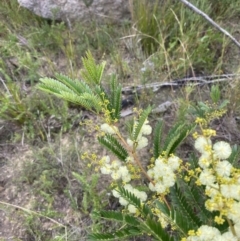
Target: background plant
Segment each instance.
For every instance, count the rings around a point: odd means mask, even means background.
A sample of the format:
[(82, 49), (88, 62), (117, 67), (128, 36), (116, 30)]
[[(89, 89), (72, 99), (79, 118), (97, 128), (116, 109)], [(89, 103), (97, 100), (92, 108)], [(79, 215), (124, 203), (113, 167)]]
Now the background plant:
[[(223, 64), (222, 60), (224, 53), (220, 51), (227, 47), (228, 41), (222, 37), (222, 35), (218, 33), (200, 16), (194, 14), (180, 2), (172, 1), (165, 1), (164, 4), (159, 1), (150, 2), (148, 1), (142, 1), (140, 2), (136, 2), (134, 6), (135, 7), (134, 16), (136, 35), (140, 42), (144, 52), (148, 55), (154, 54), (154, 56), (158, 56), (158, 62), (162, 68), (164, 65), (170, 77), (178, 77), (184, 75), (197, 75), (211, 73), (220, 73), (223, 69)], [(193, 1), (193, 4), (208, 15), (214, 18), (215, 21), (222, 21), (225, 16), (229, 16), (230, 12), (225, 12), (223, 8), (224, 4), (228, 4), (227, 0), (222, 6), (222, 2), (218, 1), (211, 2), (211, 4), (207, 1)], [(199, 30), (198, 34), (195, 33), (194, 29), (197, 25)], [(220, 11), (223, 15), (217, 15)], [(214, 47), (215, 51), (211, 51)], [(208, 53), (204, 55), (200, 53)], [(154, 57), (152, 62), (154, 63)]]

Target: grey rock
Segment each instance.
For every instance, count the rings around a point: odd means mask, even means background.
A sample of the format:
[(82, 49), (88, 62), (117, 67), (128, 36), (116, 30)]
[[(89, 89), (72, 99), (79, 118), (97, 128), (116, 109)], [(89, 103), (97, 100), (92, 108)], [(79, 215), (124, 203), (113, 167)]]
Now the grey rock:
[(51, 19), (66, 21), (77, 20), (85, 21), (86, 20), (101, 20), (108, 19), (112, 21), (117, 22), (130, 17), (129, 2), (128, 0), (18, 0), (18, 2), (21, 6), (26, 8), (38, 15), (44, 18)]

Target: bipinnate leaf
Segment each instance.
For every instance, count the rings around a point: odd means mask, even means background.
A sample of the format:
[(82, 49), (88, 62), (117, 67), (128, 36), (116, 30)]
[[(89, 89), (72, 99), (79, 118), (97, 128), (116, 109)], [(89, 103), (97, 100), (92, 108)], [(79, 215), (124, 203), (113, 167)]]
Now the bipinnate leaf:
[(82, 63), (83, 61), (84, 68), (81, 72), (82, 78), (89, 84), (93, 86), (96, 85), (100, 85), (104, 68), (106, 63), (104, 62), (98, 65), (95, 61), (90, 51), (88, 51), (85, 58), (82, 58)]
[(69, 77), (62, 74), (56, 73), (55, 76), (57, 80), (66, 86), (70, 89), (75, 93), (78, 95), (85, 93), (93, 94), (92, 90), (90, 88), (85, 82), (77, 80), (74, 80), (70, 78)]
[(140, 221), (135, 217), (127, 214), (123, 214), (122, 212), (114, 211), (100, 211), (98, 212), (94, 212), (93, 215), (105, 219), (112, 221), (114, 221), (121, 222), (125, 224), (127, 223), (128, 225), (135, 226), (137, 227), (141, 225)]
[(192, 131), (196, 126), (195, 124), (191, 125), (187, 125), (184, 123), (177, 123), (171, 128), (167, 136), (167, 139), (165, 140), (163, 150), (162, 148), (161, 152), (165, 151), (165, 156), (168, 156), (173, 153), (176, 149), (183, 141)]
[(183, 192), (178, 188), (176, 184), (175, 183), (175, 187), (170, 188), (170, 197), (172, 205), (172, 219), (177, 227), (178, 231), (179, 230), (186, 235), (187, 235), (188, 231), (193, 229), (194, 230), (201, 226), (202, 222), (201, 221), (194, 211), (194, 206), (190, 205), (189, 204)]
[(194, 212), (194, 216), (197, 216), (197, 223), (199, 226), (201, 222), (202, 223), (208, 224), (213, 223), (213, 220), (212, 213), (207, 210), (206, 211), (205, 204), (206, 198), (204, 192), (205, 194), (205, 188), (202, 187), (204, 186), (196, 186), (195, 183), (195, 179), (194, 179), (187, 183), (182, 179), (178, 179), (178, 187), (182, 189), (181, 194), (187, 201), (188, 206), (192, 207), (192, 209)]
[(136, 141), (139, 135), (141, 130), (144, 123), (147, 119), (152, 110), (152, 109), (149, 105), (140, 115), (139, 120), (138, 118), (138, 122), (136, 126), (133, 130), (134, 130), (133, 136), (133, 140)]
[(99, 143), (105, 147), (109, 150), (122, 161), (126, 161), (126, 159), (128, 156), (128, 152), (126, 150), (113, 135), (107, 134), (106, 134), (102, 137), (98, 137), (98, 139)]
[(163, 126), (163, 122), (161, 119), (157, 124), (154, 130), (154, 145), (153, 149), (154, 155), (154, 159), (157, 159), (161, 153), (161, 148), (162, 134)]
[(100, 96), (95, 95), (87, 84), (83, 82), (78, 82), (67, 77), (63, 75), (58, 74), (57, 77), (58, 79), (45, 78), (41, 78), (39, 83), (37, 87), (39, 89), (54, 95), (65, 100), (78, 105), (82, 106), (87, 109), (92, 111), (96, 111), (98, 114), (101, 110), (101, 104), (102, 100), (98, 97)]
[(110, 86), (110, 96), (111, 110), (112, 118), (118, 120), (120, 118), (121, 104), (122, 89), (121, 85), (117, 82), (116, 77), (117, 76), (112, 76), (112, 78)]
[(151, 209), (147, 204), (140, 202), (142, 201), (138, 198), (132, 193), (127, 190), (121, 186), (118, 186), (118, 190), (122, 197), (126, 200), (131, 204), (135, 206), (141, 213), (144, 217), (153, 216)]
[(165, 215), (169, 217), (170, 217), (170, 211), (168, 207), (164, 202), (159, 202), (161, 201), (157, 200), (156, 200), (155, 204), (156, 202), (156, 207)]
[(148, 233), (149, 233), (156, 239), (154, 240), (165, 241), (174, 241), (174, 237), (170, 235), (167, 231), (168, 230), (163, 229), (159, 221), (155, 219), (148, 217), (145, 224), (148, 229)]
[[(184, 197), (190, 210), (192, 210), (192, 215), (195, 220), (195, 222), (199, 227), (203, 224), (215, 227), (222, 232), (226, 232), (229, 227), (227, 221), (223, 224), (219, 225), (214, 221), (214, 219), (217, 214), (216, 212), (211, 212), (206, 209), (205, 204), (206, 199), (205, 192), (205, 188), (202, 186), (196, 186), (195, 181), (194, 179), (187, 183), (184, 180), (180, 179), (178, 181), (179, 191), (181, 188), (180, 196)], [(183, 215), (185, 216), (184, 212)]]
[(134, 119), (131, 119), (127, 120), (125, 124), (127, 129), (128, 134), (131, 138), (133, 134), (134, 123)]
[(101, 107), (100, 102), (96, 96), (85, 93), (80, 96), (76, 95), (72, 93), (66, 92), (60, 92), (61, 98), (72, 103), (77, 104), (84, 107), (85, 108), (89, 110), (93, 110), (95, 109), (98, 113), (101, 109)]
[(40, 82), (37, 86), (37, 88), (45, 92), (56, 95), (57, 97), (61, 97), (61, 96), (60, 92), (63, 91), (71, 93), (73, 93), (73, 91), (68, 87), (66, 85), (55, 79), (44, 77), (46, 78), (40, 78)]
[(112, 211), (100, 211), (96, 212), (93, 212), (93, 215), (99, 217), (110, 220), (114, 221), (118, 221), (123, 222), (124, 220), (124, 216), (122, 212)]

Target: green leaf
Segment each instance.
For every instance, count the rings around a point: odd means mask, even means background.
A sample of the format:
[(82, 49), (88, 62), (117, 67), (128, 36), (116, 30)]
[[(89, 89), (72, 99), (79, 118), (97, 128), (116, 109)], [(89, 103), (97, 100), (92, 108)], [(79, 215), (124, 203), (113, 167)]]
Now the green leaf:
[(133, 133), (134, 123), (134, 119), (131, 119), (126, 122), (126, 126), (128, 134), (128, 135), (132, 140), (133, 138)]
[(111, 81), (110, 90), (111, 91), (110, 102), (112, 106), (112, 107), (110, 111), (113, 111), (114, 109), (114, 112), (112, 112), (112, 116), (113, 120), (116, 119), (118, 120), (120, 118), (121, 104), (121, 96), (122, 88), (120, 84), (118, 84), (115, 76), (113, 76)]
[(101, 109), (101, 104), (102, 100), (92, 92), (90, 88), (87, 84), (83, 82), (79, 82), (72, 80), (69, 78), (63, 75), (57, 75), (57, 76), (59, 80), (57, 80), (49, 78), (42, 78), (40, 79), (41, 83), (36, 87), (39, 89), (54, 95), (65, 100), (78, 105), (82, 106), (87, 109), (92, 111), (96, 111), (99, 113)]
[(113, 221), (121, 222), (125, 224), (127, 223), (128, 225), (135, 226), (140, 226), (141, 224), (139, 220), (135, 217), (127, 214), (124, 215), (122, 212), (112, 211), (100, 211), (98, 212), (93, 212), (93, 216), (94, 215), (101, 218)]
[(196, 186), (195, 181), (194, 179), (188, 183), (181, 179), (179, 179), (178, 182), (179, 187), (181, 190), (181, 194), (185, 199), (188, 205), (188, 206), (192, 207), (192, 211), (193, 210), (196, 217), (195, 224), (196, 222), (198, 226), (202, 224), (203, 223), (211, 225), (212, 225), (213, 218), (212, 220), (212, 215), (205, 207), (205, 200), (206, 202), (205, 192), (204, 188), (201, 186)]
[(77, 80), (73, 80), (70, 78), (64, 75), (56, 73), (55, 75), (57, 80), (61, 82), (61, 83), (65, 85), (78, 95), (80, 95), (86, 92), (88, 93), (92, 93), (92, 91), (89, 86), (85, 83), (81, 81)]
[(205, 112), (207, 112), (211, 111), (211, 109), (208, 105), (203, 102), (199, 101), (201, 102), (198, 102), (198, 106), (201, 107), (199, 108)]
[(170, 216), (170, 211), (168, 207), (164, 202), (160, 202), (159, 200), (156, 200), (156, 207), (164, 214), (168, 216)]
[(172, 127), (167, 136), (162, 152), (164, 151), (166, 156), (168, 156), (175, 151), (175, 150), (192, 131), (196, 126), (195, 124), (189, 125), (184, 124), (186, 123), (178, 123), (174, 126)]
[(166, 230), (162, 228), (160, 222), (156, 220), (149, 217), (146, 221), (146, 225), (148, 228), (149, 233), (151, 233), (153, 237), (154, 237), (158, 240), (165, 241), (173, 241), (174, 239), (174, 238), (170, 236)]
[(152, 110), (153, 109), (149, 106), (148, 105), (147, 109), (146, 109), (141, 113), (136, 126), (134, 129), (133, 138), (134, 142), (135, 140), (136, 142), (139, 135), (141, 130), (144, 123), (147, 119)]
[(73, 91), (68, 87), (64, 84), (57, 80), (50, 78), (40, 78), (40, 82), (42, 82), (37, 85), (37, 88), (44, 91), (55, 95), (59, 97), (60, 97), (60, 92), (63, 91), (71, 93), (73, 93)]
[(98, 113), (101, 109), (100, 101), (94, 96), (87, 93), (85, 93), (81, 96), (79, 96), (73, 93), (65, 92), (61, 91), (59, 97), (60, 97), (65, 100), (75, 104), (77, 104), (84, 107), (85, 108), (89, 110), (93, 110), (95, 109)]
[(138, 198), (132, 193), (120, 186), (119, 185), (118, 190), (121, 196), (122, 197), (127, 200), (130, 204), (134, 205), (140, 212), (140, 213), (146, 217), (149, 216), (153, 216), (152, 212), (150, 207), (144, 203), (143, 204), (139, 198)]
[(114, 221), (118, 221), (123, 222), (124, 220), (124, 214), (123, 216), (122, 212), (112, 211), (101, 211), (97, 212), (94, 212), (93, 215), (106, 219)]
[(163, 125), (163, 121), (161, 120), (159, 120), (154, 130), (154, 145), (153, 149), (154, 155), (154, 159), (157, 159), (161, 153), (161, 147), (162, 135)]
[(212, 85), (211, 88), (210, 96), (213, 102), (216, 103), (220, 100), (221, 93), (219, 87), (219, 85)]
[(82, 82), (76, 83), (78, 82), (74, 81), (67, 77), (62, 75), (57, 75), (59, 79), (60, 80), (57, 80), (49, 78), (42, 78), (40, 79), (41, 83), (36, 87), (39, 89), (49, 93), (75, 104), (82, 106), (87, 109), (90, 110), (100, 112), (101, 110), (101, 99), (97, 96), (93, 94), (88, 85)]
[(172, 204), (173, 210), (172, 214), (173, 214), (172, 220), (173, 219), (179, 230), (181, 230), (186, 236), (188, 232), (188, 231), (194, 229), (194, 230), (198, 228), (202, 224), (200, 220), (197, 216), (195, 212), (193, 210), (194, 206), (190, 206), (184, 195), (184, 194), (176, 185), (170, 189), (170, 197)]
[(198, 158), (193, 152), (190, 156), (188, 161), (190, 165), (191, 169), (194, 169), (199, 167), (198, 162)]
[(101, 144), (109, 150), (119, 158), (120, 160), (125, 161), (128, 156), (128, 152), (125, 149), (114, 136), (109, 134), (104, 134), (106, 135), (102, 137), (98, 137), (98, 140), (100, 144)]
[(140, 222), (136, 217), (128, 215), (125, 215), (124, 217), (124, 221), (128, 224), (134, 226), (139, 226), (140, 224)]
[(223, 100), (221, 104), (220, 104), (218, 109), (222, 109), (226, 107), (230, 102), (229, 100)]
[(85, 58), (82, 58), (82, 63), (83, 61), (84, 68), (81, 72), (81, 74), (84, 80), (88, 83), (92, 85), (100, 85), (104, 68), (106, 63), (104, 62), (99, 65), (97, 65), (90, 51), (88, 51)]

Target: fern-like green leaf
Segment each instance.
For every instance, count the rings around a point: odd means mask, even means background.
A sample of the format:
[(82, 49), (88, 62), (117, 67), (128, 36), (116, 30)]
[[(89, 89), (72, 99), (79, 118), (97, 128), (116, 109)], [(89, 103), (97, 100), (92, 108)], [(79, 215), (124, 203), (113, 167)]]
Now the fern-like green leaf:
[(150, 207), (146, 204), (142, 203), (140, 199), (138, 198), (132, 193), (120, 186), (119, 185), (118, 190), (121, 196), (122, 197), (127, 200), (130, 204), (134, 205), (139, 211), (140, 209), (141, 214), (145, 216), (146, 217), (150, 216), (152, 217), (153, 215)]
[(172, 127), (167, 136), (163, 150), (161, 150), (161, 152), (164, 151), (166, 156), (168, 156), (175, 151), (175, 150), (192, 131), (195, 127), (197, 125), (187, 125), (183, 123), (177, 123), (176, 125)]
[(188, 161), (189, 165), (190, 163), (190, 168), (193, 169), (198, 168), (199, 167), (198, 162), (198, 157), (193, 153), (192, 153), (189, 158)]
[(74, 80), (62, 74), (55, 74), (57, 80), (68, 87), (69, 88), (75, 93), (79, 95), (80, 95), (86, 92), (92, 94), (93, 94), (92, 90), (90, 88), (87, 84), (82, 81), (76, 80)]
[(94, 87), (94, 91), (98, 97), (102, 100), (103, 103), (105, 99), (110, 100), (110, 97), (109, 97), (107, 92), (105, 90), (101, 85), (97, 85)]
[(98, 138), (99, 143), (106, 147), (109, 150), (119, 158), (120, 160), (125, 161), (128, 156), (128, 152), (125, 149), (113, 135), (107, 134), (105, 136), (101, 137)]
[(141, 235), (143, 231), (136, 227), (126, 227), (112, 233), (93, 233), (89, 235), (88, 236), (88, 240), (92, 241), (103, 240), (117, 240), (115, 241), (122, 240), (134, 236)]
[(38, 84), (37, 88), (46, 92), (47, 92), (72, 103), (80, 105), (89, 110), (100, 112), (101, 110), (101, 99), (93, 93), (87, 84), (82, 82), (77, 83), (77, 81), (74, 81), (67, 77), (62, 75), (58, 75), (56, 76), (60, 79), (58, 80), (57, 80), (49, 78), (42, 78), (40, 79), (41, 83), (39, 84)]
[(128, 215), (125, 215), (124, 217), (124, 221), (128, 224), (132, 226), (138, 226), (136, 227), (140, 226), (140, 222), (136, 217)]
[(154, 219), (153, 219), (149, 217), (146, 221), (146, 226), (148, 227), (148, 231), (156, 240), (165, 241), (173, 241), (174, 239), (174, 237), (170, 236), (168, 232), (162, 228), (160, 222), (158, 220)]
[(110, 102), (112, 105), (112, 110), (110, 111), (114, 111), (112, 113), (112, 118), (118, 120), (120, 118), (121, 104), (121, 95), (122, 89), (121, 85), (117, 83), (116, 78), (117, 77), (113, 76), (111, 81), (110, 90), (111, 91)]
[(88, 51), (85, 58), (82, 58), (82, 63), (83, 61), (84, 68), (81, 72), (81, 74), (84, 80), (88, 83), (92, 85), (100, 85), (104, 68), (106, 63), (104, 62), (99, 65), (97, 65), (90, 51)]
[(99, 217), (113, 221), (117, 221), (124, 222), (124, 214), (123, 216), (122, 212), (112, 211), (100, 211), (98, 212), (93, 212), (93, 215)]
[(40, 82), (42, 82), (37, 85), (37, 88), (44, 91), (55, 95), (59, 97), (61, 97), (60, 92), (63, 91), (71, 93), (74, 93), (71, 89), (64, 84), (57, 80), (50, 78), (40, 78)]
[(141, 225), (139, 220), (135, 217), (127, 214), (124, 215), (122, 212), (112, 211), (100, 211), (98, 212), (93, 212), (93, 214), (94, 216), (109, 220), (114, 221), (121, 222), (125, 224), (127, 223), (128, 225), (135, 226), (139, 227)]
[(178, 181), (178, 185), (182, 191), (181, 190), (181, 195), (184, 196), (187, 201), (188, 205), (188, 206), (192, 207), (192, 209), (199, 220), (197, 222), (198, 226), (200, 223), (204, 223), (212, 226), (213, 220), (211, 212), (207, 211), (205, 207), (205, 201), (206, 201), (204, 193), (205, 191), (203, 187), (201, 186), (196, 186), (195, 181), (196, 180), (193, 180), (188, 183), (186, 183), (183, 179), (179, 179)]
[(170, 197), (173, 207), (174, 212), (173, 213), (175, 222), (179, 229), (180, 230), (186, 235), (187, 235), (188, 231), (194, 229), (194, 230), (198, 228), (202, 223), (194, 211), (194, 207), (190, 206), (181, 190), (175, 185), (175, 186), (170, 189)]
[[(190, 223), (186, 216), (179, 210), (174, 208), (171, 208), (171, 215), (169, 220), (171, 225), (173, 229), (178, 231), (177, 235), (182, 237), (183, 236), (188, 236), (188, 231), (194, 229), (195, 227), (195, 229), (199, 228), (195, 226)], [(180, 240), (180, 237), (179, 239), (176, 240)]]
[(161, 148), (162, 134), (163, 126), (163, 122), (161, 119), (157, 124), (154, 130), (154, 145), (153, 149), (154, 155), (154, 159), (157, 159), (161, 153)]
[[(158, 201), (156, 203), (156, 207), (161, 211), (166, 222), (169, 223), (172, 228), (172, 229), (178, 231), (175, 234), (176, 237), (181, 236), (186, 236), (186, 233), (190, 230), (192, 226), (189, 226), (189, 221), (187, 217), (181, 212), (180, 207), (177, 207), (173, 205), (169, 211), (169, 209), (166, 205), (165, 203), (162, 203)], [(177, 238), (177, 240), (180, 240), (180, 238)]]
[(93, 96), (86, 93), (81, 96), (79, 96), (73, 93), (65, 92), (61, 91), (59, 96), (63, 99), (75, 104), (77, 104), (84, 107), (89, 110), (93, 110), (95, 109), (98, 113), (101, 109), (101, 106), (98, 100), (98, 99)]
[(156, 200), (156, 207), (165, 215), (169, 217), (170, 217), (170, 211), (168, 207), (164, 202), (160, 202), (159, 200)]
[(128, 120), (125, 124), (127, 129), (128, 135), (132, 140), (133, 138), (133, 133), (134, 123), (134, 119), (132, 119)]
[(139, 135), (141, 130), (144, 123), (147, 119), (152, 110), (153, 109), (149, 106), (148, 105), (147, 109), (146, 109), (141, 113), (136, 126), (134, 129), (133, 138), (134, 141), (136, 141)]
[(102, 107), (101, 104), (101, 100), (96, 96), (92, 94), (88, 93), (83, 93), (81, 96), (81, 98), (86, 100), (87, 101), (91, 103), (92, 107), (98, 111), (100, 111)]

